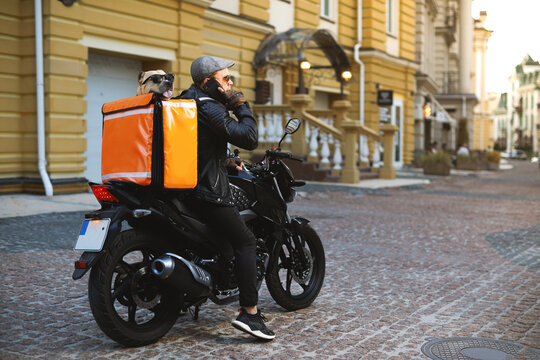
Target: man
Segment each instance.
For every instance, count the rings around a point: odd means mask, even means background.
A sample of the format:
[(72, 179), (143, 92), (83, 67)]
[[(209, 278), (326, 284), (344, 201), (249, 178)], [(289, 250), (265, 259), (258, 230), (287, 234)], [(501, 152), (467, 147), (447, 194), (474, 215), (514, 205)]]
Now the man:
[[(234, 250), (236, 266), (236, 277), (240, 293), (240, 315), (231, 323), (234, 327), (261, 339), (272, 340), (276, 335), (264, 325), (265, 318), (257, 307), (258, 302), (256, 258), (256, 241), (255, 237), (240, 218), (238, 211), (233, 204), (226, 171), (227, 155), (227, 143), (249, 150), (254, 150), (258, 144), (257, 124), (242, 92), (232, 89), (233, 82), (229, 70), (235, 63), (221, 58), (210, 56), (203, 56), (195, 60), (191, 66), (191, 75), (194, 83), (180, 95), (180, 98), (196, 99), (198, 110), (198, 184), (194, 191), (190, 204), (203, 220), (219, 234), (223, 234)], [(229, 110), (233, 111), (238, 121), (230, 117)]]
[(467, 147), (467, 144), (465, 143), (461, 145), (458, 150), (457, 153), (458, 156), (469, 156), (470, 153)]

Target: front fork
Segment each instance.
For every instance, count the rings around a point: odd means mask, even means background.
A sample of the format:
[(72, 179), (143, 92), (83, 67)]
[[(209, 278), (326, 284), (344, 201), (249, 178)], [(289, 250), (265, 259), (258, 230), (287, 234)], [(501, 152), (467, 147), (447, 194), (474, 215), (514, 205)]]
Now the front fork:
[[(300, 217), (296, 217), (291, 219), (289, 228), (285, 229), (285, 234), (283, 235), (291, 239), (294, 245), (294, 249), (296, 257), (300, 262), (301, 267), (304, 268), (309, 265), (309, 260), (303, 250), (303, 246), (300, 238), (298, 234), (301, 232), (301, 227), (309, 223), (309, 220)], [(286, 240), (284, 239), (279, 242), (279, 247), (275, 249), (279, 252), (279, 249)], [(291, 251), (290, 247), (288, 251)]]

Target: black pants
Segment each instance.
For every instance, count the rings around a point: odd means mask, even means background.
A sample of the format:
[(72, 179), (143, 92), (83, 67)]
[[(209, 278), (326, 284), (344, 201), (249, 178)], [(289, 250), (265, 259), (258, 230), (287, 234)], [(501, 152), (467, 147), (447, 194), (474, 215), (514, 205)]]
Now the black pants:
[(256, 257), (256, 240), (254, 235), (240, 218), (238, 210), (234, 207), (222, 206), (194, 198), (190, 198), (188, 201), (190, 209), (196, 212), (201, 219), (226, 241), (230, 243), (234, 251), (236, 262), (236, 277), (240, 292), (239, 298), (240, 306), (244, 307), (255, 306), (258, 302), (258, 293), (256, 285), (257, 280)]

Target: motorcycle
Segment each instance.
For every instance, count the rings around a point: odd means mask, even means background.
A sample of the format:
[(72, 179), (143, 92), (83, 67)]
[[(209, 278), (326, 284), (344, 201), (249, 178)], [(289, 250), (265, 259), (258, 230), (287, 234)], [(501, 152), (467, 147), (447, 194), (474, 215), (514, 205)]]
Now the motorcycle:
[[(155, 342), (167, 333), (180, 315), (190, 312), (197, 320), (200, 306), (208, 300), (220, 305), (237, 301), (239, 293), (234, 274), (234, 262), (224, 260), (221, 255), (224, 242), (191, 212), (188, 203), (182, 201), (182, 192), (160, 192), (128, 182), (111, 180), (105, 184), (89, 183), (100, 205), (101, 209), (86, 214), (74, 250), (84, 251), (75, 265), (73, 280), (81, 279), (90, 269), (88, 293), (90, 307), (97, 324), (108, 337), (125, 346), (141, 346)], [(295, 132), (300, 126), (300, 119), (289, 119), (284, 134), (276, 149), (267, 150), (262, 160), (251, 165), (243, 165), (241, 170), (228, 175), (233, 197), (242, 218), (256, 237), (257, 284), (259, 289), (264, 279), (271, 296), (280, 306), (290, 311), (308, 307), (317, 297), (323, 284), (325, 273), (325, 253), (320, 238), (305, 218), (288, 216), (287, 204), (295, 200), (295, 188), (306, 184), (302, 181), (296, 181), (283, 159), (294, 159), (290, 153), (280, 151), (280, 145), (285, 137)]]

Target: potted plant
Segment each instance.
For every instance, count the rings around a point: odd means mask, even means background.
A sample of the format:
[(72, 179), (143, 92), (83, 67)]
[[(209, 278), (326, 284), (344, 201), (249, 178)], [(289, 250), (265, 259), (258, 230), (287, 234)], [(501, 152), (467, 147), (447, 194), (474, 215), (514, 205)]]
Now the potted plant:
[(495, 151), (489, 151), (486, 153), (487, 169), (490, 170), (498, 170), (501, 157), (500, 153)]
[(473, 153), (469, 154), (471, 155), (458, 155), (456, 158), (456, 169), (465, 170), (478, 170), (479, 168), (479, 164), (477, 155)]
[(426, 175), (436, 175), (447, 176), (450, 174), (451, 162), (450, 154), (440, 151), (436, 153), (429, 153), (422, 155), (421, 159), (421, 163), (423, 168), (423, 173)]

